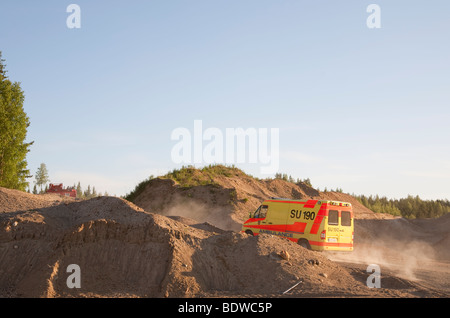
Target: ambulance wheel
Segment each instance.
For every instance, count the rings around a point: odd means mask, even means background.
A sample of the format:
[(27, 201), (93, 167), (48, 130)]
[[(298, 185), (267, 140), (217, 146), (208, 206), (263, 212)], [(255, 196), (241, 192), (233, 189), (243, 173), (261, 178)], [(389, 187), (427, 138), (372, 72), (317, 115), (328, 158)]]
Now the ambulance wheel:
[(298, 242), (299, 245), (309, 250), (311, 250), (311, 247), (308, 241), (309, 240), (303, 239), (299, 239)]
[(250, 236), (254, 236), (253, 232), (251, 230), (247, 230), (244, 232)]

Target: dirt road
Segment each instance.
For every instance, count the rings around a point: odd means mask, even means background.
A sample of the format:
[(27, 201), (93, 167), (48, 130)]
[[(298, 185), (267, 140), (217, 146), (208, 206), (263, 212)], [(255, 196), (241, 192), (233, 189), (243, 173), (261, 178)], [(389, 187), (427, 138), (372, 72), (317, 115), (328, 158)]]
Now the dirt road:
[(450, 261), (421, 258), (419, 259), (411, 255), (405, 256), (402, 252), (390, 250), (374, 248), (371, 255), (366, 252), (359, 252), (356, 246), (354, 253), (328, 253), (327, 257), (331, 260), (336, 262), (349, 269), (353, 272), (362, 279), (366, 279), (373, 272), (367, 273), (367, 267), (371, 264), (378, 264), (381, 270), (381, 287), (392, 288), (406, 288), (414, 286), (419, 290), (425, 290), (429, 292), (418, 292), (416, 296), (425, 297), (434, 294), (437, 296), (450, 297)]

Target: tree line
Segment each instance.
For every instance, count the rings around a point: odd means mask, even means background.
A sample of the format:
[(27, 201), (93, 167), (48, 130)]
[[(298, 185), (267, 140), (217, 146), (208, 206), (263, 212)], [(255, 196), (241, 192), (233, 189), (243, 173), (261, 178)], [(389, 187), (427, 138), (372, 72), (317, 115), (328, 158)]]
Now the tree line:
[[(45, 163), (41, 163), (35, 174), (35, 180), (33, 189), (28, 188), (28, 193), (38, 194), (42, 194), (47, 192), (48, 188), (48, 183), (50, 183), (49, 173), (47, 167)], [(88, 199), (103, 195), (106, 196), (110, 195), (106, 192), (103, 194), (97, 192), (95, 186), (88, 185), (87, 189), (83, 190), (80, 181), (76, 186), (74, 183), (73, 187), (68, 187), (72, 189), (76, 189), (77, 194), (77, 198)]]
[(388, 213), (397, 216), (401, 216), (407, 218), (436, 218), (450, 212), (450, 202), (448, 199), (444, 200), (422, 200), (418, 195), (414, 196), (410, 195), (406, 198), (396, 199), (389, 199), (385, 197), (381, 197), (377, 195), (373, 196), (357, 195), (353, 194), (354, 197), (364, 206), (377, 213)]
[(92, 186), (92, 188), (89, 184), (86, 190), (83, 190), (80, 183), (79, 181), (76, 187), (74, 184), (74, 188), (76, 189), (77, 194), (77, 198), (83, 198), (88, 199), (100, 196), (109, 196), (108, 192), (105, 191), (103, 194), (101, 192), (97, 192), (95, 186)]
[[(68, 188), (75, 189), (77, 193), (77, 198), (88, 199), (89, 199), (101, 196), (109, 196), (108, 192), (100, 193), (102, 192), (97, 192), (95, 186), (88, 185), (88, 186), (84, 191), (83, 189), (80, 182), (76, 185), (75, 184), (71, 187)], [(27, 192), (29, 193), (38, 194), (42, 194), (46, 193), (48, 189), (48, 185), (46, 183), (45, 187), (38, 189), (36, 183), (35, 183), (33, 188), (31, 191), (30, 187)]]
[[(312, 187), (311, 180), (308, 178), (303, 179), (297, 178), (296, 179), (292, 177), (292, 176), (285, 173), (275, 173), (275, 179), (280, 179), (289, 182), (297, 184), (299, 183), (303, 183), (311, 187)], [(269, 177), (268, 179), (270, 179)]]

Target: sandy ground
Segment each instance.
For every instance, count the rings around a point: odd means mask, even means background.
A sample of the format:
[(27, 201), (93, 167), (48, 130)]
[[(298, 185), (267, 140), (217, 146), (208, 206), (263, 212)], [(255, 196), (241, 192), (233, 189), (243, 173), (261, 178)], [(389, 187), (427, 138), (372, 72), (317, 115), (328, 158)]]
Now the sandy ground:
[[(84, 201), (63, 199), (48, 195), (37, 196), (0, 188), (0, 297), (199, 297), (403, 297), (449, 297), (449, 259), (446, 253), (449, 218), (414, 222), (401, 219), (383, 218), (365, 218), (356, 220), (355, 237), (355, 251), (351, 253), (329, 253), (309, 251), (290, 241), (269, 235), (254, 237), (220, 227), (225, 217), (212, 219), (208, 222), (183, 215), (166, 216), (151, 212), (120, 198), (102, 197)], [(368, 288), (366, 282), (368, 275), (365, 268), (372, 263), (381, 265), (381, 288)], [(67, 270), (70, 264), (77, 264), (81, 270), (81, 288), (69, 288), (67, 282), (70, 274)]]
[[(182, 189), (172, 180), (155, 179), (148, 185), (146, 190), (137, 198), (135, 203), (145, 209), (166, 215), (179, 215), (209, 223), (227, 230), (238, 231), (249, 212), (254, 210), (262, 200), (272, 196), (293, 198), (328, 199), (351, 202), (355, 216), (355, 251), (351, 253), (330, 253), (326, 254), (330, 260), (346, 268), (361, 281), (369, 275), (366, 271), (368, 264), (378, 264), (381, 268), (384, 285), (389, 286), (398, 279), (399, 286), (415, 286), (419, 289), (430, 289), (430, 295), (425, 292), (412, 292), (410, 296), (431, 295), (449, 295), (450, 229), (450, 214), (439, 219), (423, 220), (408, 220), (390, 215), (375, 213), (363, 206), (349, 194), (334, 192), (320, 192), (302, 183), (295, 184), (281, 180), (257, 180), (244, 174), (237, 173), (236, 177), (217, 176), (214, 181), (219, 187), (204, 186)], [(234, 200), (230, 197), (231, 193), (235, 194)], [(409, 290), (402, 287), (401, 291)]]
[[(415, 286), (418, 290), (415, 295), (421, 297), (426, 297), (431, 296), (434, 292), (437, 297), (450, 297), (450, 261), (427, 259), (417, 259), (411, 258), (411, 255), (404, 256), (400, 255), (394, 251), (376, 251), (377, 256), (370, 257), (365, 254), (359, 254), (356, 248), (354, 255), (338, 254), (337, 253), (328, 255), (329, 259), (359, 274), (361, 278), (368, 277), (367, 268), (369, 264), (376, 264), (380, 266), (381, 272), (381, 288), (392, 288), (392, 282), (398, 281), (400, 288), (402, 284), (406, 287)], [(378, 253), (383, 253), (383, 259), (380, 259)]]

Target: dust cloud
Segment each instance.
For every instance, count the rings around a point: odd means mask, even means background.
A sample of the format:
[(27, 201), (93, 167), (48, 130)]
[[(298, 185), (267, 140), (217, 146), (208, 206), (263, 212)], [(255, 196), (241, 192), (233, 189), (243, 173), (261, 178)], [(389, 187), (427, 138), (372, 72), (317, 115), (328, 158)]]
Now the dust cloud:
[(380, 266), (383, 273), (383, 269), (395, 272), (398, 276), (406, 279), (415, 281), (419, 280), (417, 273), (421, 271), (431, 263), (437, 259), (437, 255), (436, 250), (433, 246), (433, 236), (424, 231), (407, 220), (399, 218), (394, 220), (355, 220), (355, 238), (354, 251), (350, 253), (330, 253), (330, 259), (337, 261), (362, 264), (376, 264)]
[(241, 224), (230, 218), (230, 212), (224, 207), (213, 207), (205, 203), (198, 202), (191, 200), (178, 199), (173, 202), (162, 210), (158, 212), (165, 216), (174, 216), (192, 219), (201, 223), (208, 223), (223, 230), (238, 231), (241, 229)]
[(417, 281), (418, 279), (416, 272), (420, 271), (427, 264), (431, 262), (435, 259), (435, 253), (427, 243), (416, 241), (406, 243), (399, 241), (390, 241), (382, 242), (378, 241), (373, 243), (365, 243), (355, 244), (354, 251), (350, 253), (329, 253), (329, 259), (336, 261), (363, 264), (367, 265), (372, 264), (376, 264), (380, 266), (382, 273), (384, 268), (394, 272), (399, 276), (409, 280)]

